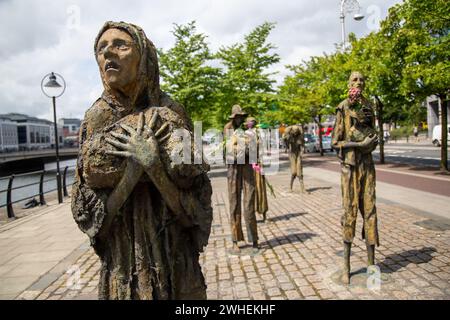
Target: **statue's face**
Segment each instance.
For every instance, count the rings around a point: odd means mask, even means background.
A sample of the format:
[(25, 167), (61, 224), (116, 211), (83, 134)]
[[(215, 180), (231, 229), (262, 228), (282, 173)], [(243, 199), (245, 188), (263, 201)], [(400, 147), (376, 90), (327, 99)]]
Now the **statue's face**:
[(365, 86), (365, 82), (364, 78), (362, 74), (358, 72), (355, 72), (351, 74), (349, 81), (349, 87), (352, 88), (357, 88), (363, 91)]
[(248, 121), (247, 120), (246, 124), (249, 129), (251, 129), (255, 127), (256, 126), (256, 122), (252, 120)]
[(236, 115), (233, 120), (234, 123), (236, 127), (238, 127), (242, 125), (243, 122), (244, 124), (245, 118), (245, 117), (240, 115)]
[(133, 41), (132, 37), (126, 32), (119, 29), (112, 28), (105, 31), (100, 38), (98, 42), (96, 55), (101, 74), (108, 85), (113, 89), (120, 91), (125, 94), (129, 93), (136, 83), (140, 58), (140, 55), (136, 46)]

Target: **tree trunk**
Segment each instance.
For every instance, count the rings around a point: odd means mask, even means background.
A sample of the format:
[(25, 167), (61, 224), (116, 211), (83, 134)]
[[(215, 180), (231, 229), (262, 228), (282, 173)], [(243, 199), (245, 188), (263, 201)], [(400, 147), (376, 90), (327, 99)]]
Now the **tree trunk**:
[(439, 100), (439, 104), (441, 109), (441, 154), (440, 169), (443, 171), (448, 171), (448, 155), (447, 151), (448, 145), (448, 135), (447, 106), (446, 95), (444, 94), (439, 94), (438, 96)]
[(320, 114), (318, 115), (318, 119), (319, 135), (319, 142), (320, 156), (324, 156), (323, 148), (322, 135), (322, 129), (321, 118), (322, 118)]
[(385, 163), (384, 144), (384, 139), (383, 120), (383, 108), (384, 106), (378, 96), (375, 96), (376, 101), (378, 121), (379, 129), (379, 145), (380, 159), (380, 163), (383, 164)]

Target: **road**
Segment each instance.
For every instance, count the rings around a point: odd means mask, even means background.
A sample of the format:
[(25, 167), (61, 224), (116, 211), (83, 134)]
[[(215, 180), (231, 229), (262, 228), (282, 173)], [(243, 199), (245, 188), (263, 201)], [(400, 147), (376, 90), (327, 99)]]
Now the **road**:
[[(432, 193), (450, 197), (450, 176), (442, 174), (438, 169), (434, 170), (403, 164), (396, 164), (391, 163), (383, 165), (376, 164), (377, 176), (377, 181), (389, 183), (395, 185)], [(340, 172), (340, 165), (338, 159), (336, 159), (331, 155), (327, 155), (326, 157), (322, 158), (315, 156), (305, 157), (305, 167), (309, 166), (321, 168), (337, 172)]]
[[(440, 161), (440, 148), (432, 146), (430, 142), (430, 145), (409, 143), (410, 144), (403, 143), (399, 144), (392, 143), (385, 145), (385, 158), (387, 162), (410, 164), (410, 165), (439, 167)], [(374, 157), (377, 161), (379, 158), (379, 148), (374, 153)]]
[[(436, 147), (425, 141), (418, 143), (390, 143), (385, 145), (385, 158), (386, 162), (391, 163), (419, 166), (428, 167), (439, 167), (440, 165), (441, 151), (439, 147)], [(379, 161), (379, 147), (373, 153), (374, 159)], [(448, 153), (450, 150), (448, 147)], [(329, 152), (325, 154), (330, 154)]]

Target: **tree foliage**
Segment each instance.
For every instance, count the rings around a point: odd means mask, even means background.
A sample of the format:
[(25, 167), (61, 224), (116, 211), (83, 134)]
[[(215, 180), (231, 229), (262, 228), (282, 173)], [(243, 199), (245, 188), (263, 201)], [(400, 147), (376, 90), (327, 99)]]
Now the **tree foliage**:
[[(425, 117), (423, 102), (427, 96), (438, 95), (441, 105), (447, 105), (450, 87), (450, 7), (447, 0), (406, 0), (389, 9), (388, 17), (381, 22), (381, 29), (357, 40), (355, 36), (349, 36), (351, 45), (348, 49), (312, 57), (296, 65), (286, 66), (290, 72), (278, 89), (274, 88), (274, 74), (269, 71), (272, 66), (280, 61), (275, 45), (269, 42), (268, 37), (276, 24), (267, 22), (258, 26), (245, 36), (242, 42), (222, 47), (215, 53), (211, 53), (206, 42), (206, 35), (196, 32), (195, 21), (184, 26), (176, 25), (173, 33), (176, 39), (175, 46), (166, 52), (161, 51), (161, 72), (164, 82), (163, 88), (184, 104), (193, 118), (219, 128), (227, 121), (232, 105), (239, 104), (248, 112), (260, 120), (273, 125), (281, 122), (289, 124), (315, 121), (320, 123), (322, 116), (334, 113), (336, 107), (347, 95), (348, 77), (352, 71), (361, 71), (366, 77), (366, 95), (375, 102), (377, 117), (382, 137), (382, 123), (392, 123), (416, 127)], [(442, 151), (443, 165), (446, 160), (446, 152)], [(447, 119), (442, 118), (445, 127)]]
[(216, 56), (224, 67), (223, 75), (221, 79), (220, 92), (218, 98), (217, 112), (216, 115), (219, 123), (224, 123), (228, 116), (232, 105), (237, 104), (241, 105), (245, 110), (254, 116), (259, 117), (264, 116), (265, 112), (270, 110), (275, 107), (276, 99), (273, 94), (276, 90), (272, 87), (275, 82), (272, 76), (276, 73), (266, 71), (274, 64), (279, 62), (280, 58), (278, 54), (274, 52), (275, 46), (267, 41), (270, 33), (275, 26), (273, 23), (265, 22), (246, 35), (243, 42), (221, 47), (217, 53)]
[(201, 33), (197, 32), (194, 20), (186, 25), (175, 25), (172, 33), (175, 38), (175, 45), (167, 51), (159, 49), (160, 63), (160, 71), (163, 81), (162, 86), (163, 90), (170, 94), (178, 101), (183, 104), (193, 120), (203, 120), (207, 126), (211, 124), (209, 115), (211, 106), (215, 103), (218, 90), (218, 85), (221, 72), (219, 68), (211, 66), (214, 56), (211, 52), (206, 41), (207, 36)]
[(267, 71), (272, 65), (280, 60), (278, 54), (274, 52), (275, 46), (267, 41), (269, 34), (276, 25), (267, 22), (257, 27), (244, 37), (243, 42), (221, 47), (216, 53), (212, 53), (206, 41), (206, 35), (197, 32), (195, 20), (185, 25), (175, 25), (173, 32), (175, 39), (175, 45), (167, 51), (159, 49), (163, 89), (184, 105), (191, 116), (194, 120), (202, 120), (204, 128), (212, 126), (218, 128), (222, 127), (228, 120), (231, 108), (235, 104), (239, 104), (249, 113), (261, 119), (268, 119), (266, 113), (275, 108), (277, 99), (275, 94), (273, 74)]
[[(358, 40), (352, 36), (350, 50), (311, 58), (295, 66), (287, 66), (293, 74), (286, 77), (279, 89), (280, 107), (278, 117), (286, 122), (311, 121), (321, 115), (332, 113), (335, 106), (346, 96), (348, 77), (351, 71), (361, 71), (366, 77), (366, 95), (375, 101), (379, 127), (387, 122), (413, 126), (424, 120), (425, 112), (422, 104), (427, 96), (438, 95), (443, 106), (448, 99), (450, 83), (450, 7), (447, 0), (407, 0), (392, 7), (386, 19), (382, 22), (380, 30)], [(446, 152), (442, 151), (442, 157), (446, 159)], [(446, 120), (443, 116), (442, 121), (445, 126)], [(379, 133), (382, 137), (382, 128)]]

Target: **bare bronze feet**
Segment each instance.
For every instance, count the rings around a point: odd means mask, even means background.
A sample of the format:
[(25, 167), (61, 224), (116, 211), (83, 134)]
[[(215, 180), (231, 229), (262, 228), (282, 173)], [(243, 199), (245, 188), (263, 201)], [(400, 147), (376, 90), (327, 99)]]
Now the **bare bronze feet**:
[(293, 184), (295, 180), (295, 176), (291, 176), (290, 189), (291, 192), (293, 192)]
[(258, 242), (259, 241), (254, 241), (252, 246), (253, 250), (253, 253), (258, 253), (260, 248)]
[(375, 245), (367, 245), (368, 264), (368, 266), (371, 266), (375, 264)]
[(306, 193), (305, 186), (304, 187), (303, 177), (298, 177), (299, 179), (300, 184), (301, 188), (301, 192), (304, 193)]
[(240, 249), (237, 242), (233, 241), (232, 252), (237, 254), (240, 253)]
[(351, 245), (353, 244), (345, 242), (344, 243), (344, 251), (343, 255), (344, 259), (343, 272), (341, 280), (345, 285), (349, 285), (350, 283), (350, 265)]

